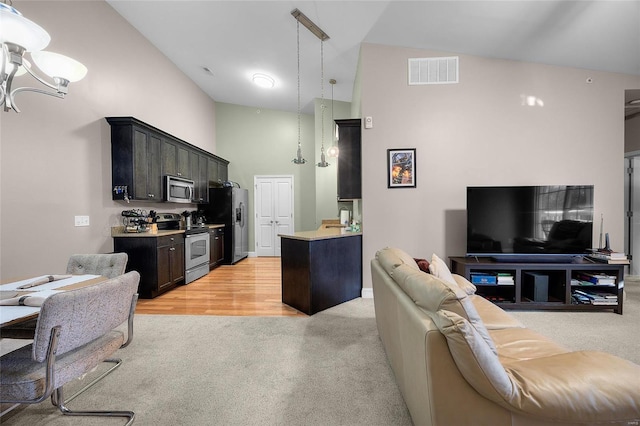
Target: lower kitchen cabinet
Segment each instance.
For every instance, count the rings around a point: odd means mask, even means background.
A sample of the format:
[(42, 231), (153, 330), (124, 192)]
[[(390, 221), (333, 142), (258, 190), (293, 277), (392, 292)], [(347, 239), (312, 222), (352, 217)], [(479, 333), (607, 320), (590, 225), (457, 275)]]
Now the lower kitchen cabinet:
[(219, 228), (212, 228), (210, 231), (210, 261), (209, 265), (211, 271), (212, 270), (224, 262), (224, 227)]
[(114, 251), (128, 253), (127, 272), (136, 269), (140, 274), (139, 294), (141, 298), (153, 298), (173, 288), (178, 284), (184, 283), (185, 273), (185, 248), (184, 235), (180, 233), (155, 237), (151, 236), (139, 237), (132, 236), (114, 237)]

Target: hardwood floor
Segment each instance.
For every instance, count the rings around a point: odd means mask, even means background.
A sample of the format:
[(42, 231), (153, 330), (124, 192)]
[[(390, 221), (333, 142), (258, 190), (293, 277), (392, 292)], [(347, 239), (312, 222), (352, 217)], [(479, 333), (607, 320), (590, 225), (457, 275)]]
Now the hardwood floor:
[(281, 302), (281, 266), (279, 257), (257, 257), (247, 258), (234, 265), (223, 265), (213, 270), (206, 276), (186, 285), (182, 285), (154, 299), (139, 299), (136, 309), (136, 314), (200, 315), (247, 316), (307, 316)]

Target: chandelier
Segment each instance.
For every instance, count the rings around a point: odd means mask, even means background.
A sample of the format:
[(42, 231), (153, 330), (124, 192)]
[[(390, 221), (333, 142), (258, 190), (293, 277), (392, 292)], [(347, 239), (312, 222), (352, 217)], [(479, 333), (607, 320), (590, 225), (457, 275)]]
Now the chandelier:
[[(20, 110), (15, 103), (16, 94), (25, 91), (29, 91), (60, 98), (64, 98), (68, 91), (69, 83), (81, 80), (87, 74), (87, 68), (79, 62), (71, 58), (55, 53), (41, 50), (47, 47), (51, 39), (49, 35), (42, 27), (26, 18), (14, 8), (4, 3), (0, 3), (0, 105), (4, 105), (4, 111), (13, 110), (19, 114)], [(49, 89), (26, 87), (13, 88), (13, 78), (27, 73)], [(40, 76), (25, 57), (27, 53), (40, 71), (50, 78)]]

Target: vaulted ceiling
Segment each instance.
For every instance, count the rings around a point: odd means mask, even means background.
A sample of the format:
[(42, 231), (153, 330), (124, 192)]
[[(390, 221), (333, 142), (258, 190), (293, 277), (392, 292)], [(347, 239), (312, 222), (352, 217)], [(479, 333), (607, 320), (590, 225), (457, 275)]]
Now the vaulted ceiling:
[[(640, 1), (215, 1), (177, 1), (107, 0), (112, 7), (135, 27), (200, 87), (216, 101), (257, 107), (291, 111), (297, 111), (297, 47), (296, 20), (290, 12), (297, 8), (330, 36), (321, 47), (320, 40), (304, 27), (300, 25), (300, 95), (303, 112), (312, 112), (313, 98), (323, 96), (337, 100), (351, 101), (360, 44), (364, 42), (525, 61), (603, 71), (640, 75)], [(261, 89), (251, 83), (251, 76), (258, 71), (274, 77), (275, 85), (272, 89)], [(329, 78), (338, 80), (333, 87), (328, 83)], [(324, 75), (324, 89), (321, 84), (322, 70)]]

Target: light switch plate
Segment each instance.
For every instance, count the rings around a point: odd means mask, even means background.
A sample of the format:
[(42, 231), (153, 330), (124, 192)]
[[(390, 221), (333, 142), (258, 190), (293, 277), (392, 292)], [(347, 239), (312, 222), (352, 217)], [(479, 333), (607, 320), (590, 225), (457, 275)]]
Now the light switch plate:
[(75, 216), (75, 226), (78, 227), (89, 226), (90, 224), (90, 217), (88, 216)]

